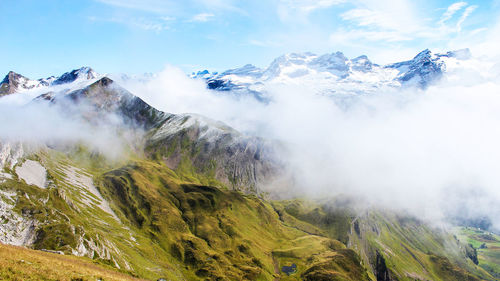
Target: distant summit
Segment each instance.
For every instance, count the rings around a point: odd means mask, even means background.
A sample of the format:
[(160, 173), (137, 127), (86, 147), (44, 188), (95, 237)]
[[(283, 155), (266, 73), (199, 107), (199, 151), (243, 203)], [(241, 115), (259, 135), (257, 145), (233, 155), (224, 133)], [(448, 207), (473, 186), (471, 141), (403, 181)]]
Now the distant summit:
[(0, 84), (0, 96), (11, 94), (15, 92), (19, 89), (21, 88), (28, 89), (32, 88), (36, 86), (36, 83), (34, 83), (30, 80), (22, 75), (19, 74), (12, 71), (10, 71), (4, 78)]
[(70, 83), (78, 79), (94, 79), (98, 77), (99, 76), (92, 68), (88, 67), (81, 67), (81, 68), (70, 71), (72, 72), (67, 72), (63, 74), (52, 83), (55, 85), (67, 83)]
[(83, 81), (92, 80), (97, 78), (101, 76), (101, 75), (95, 72), (92, 68), (88, 67), (82, 67), (65, 73), (58, 77), (53, 76), (36, 80), (32, 80), (20, 74), (10, 71), (4, 78), (0, 84), (0, 96), (8, 95), (11, 94), (40, 87), (45, 87), (58, 85), (67, 84), (77, 81)]

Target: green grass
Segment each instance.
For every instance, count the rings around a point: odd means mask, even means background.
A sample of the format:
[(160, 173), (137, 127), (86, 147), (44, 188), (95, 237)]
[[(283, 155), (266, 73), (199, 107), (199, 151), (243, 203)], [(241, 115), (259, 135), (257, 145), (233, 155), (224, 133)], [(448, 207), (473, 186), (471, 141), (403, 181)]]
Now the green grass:
[(354, 220), (359, 231), (355, 230), (354, 223), (350, 236), (349, 245), (360, 254), (366, 266), (370, 266), (375, 273), (377, 254), (383, 257), (389, 275), (400, 280), (413, 280), (417, 279), (428, 280), (476, 280), (474, 276), (487, 279), (492, 277), (466, 257), (464, 246), (449, 233), (442, 230), (433, 228), (418, 220), (407, 215), (378, 210), (371, 210), (359, 216)]
[[(268, 201), (256, 196), (229, 189), (215, 179), (215, 163), (212, 159), (206, 168), (195, 167), (189, 155), (199, 152), (189, 150), (189, 146), (179, 140), (178, 148), (185, 151), (176, 170), (172, 170), (160, 159), (150, 160), (131, 152), (126, 160), (106, 161), (99, 155), (82, 147), (63, 153), (48, 149), (30, 157), (46, 166), (50, 184), (48, 189), (41, 189), (21, 182), (15, 177), (0, 184), (2, 190), (17, 191), (16, 212), (40, 222), (33, 248), (57, 250), (70, 254), (82, 243), (89, 251), (84, 255), (100, 264), (149, 279), (165, 278), (171, 280), (277, 280), (374, 280), (377, 252), (381, 254), (391, 275), (401, 280), (423, 279), (438, 280), (467, 277), (470, 271), (479, 276), (490, 276), (483, 268), (495, 268), (496, 253), (484, 253), (482, 267), (475, 267), (465, 256), (458, 243), (452, 236), (430, 228), (408, 216), (396, 215), (390, 212), (374, 211), (359, 216), (342, 200), (302, 200)], [(72, 183), (64, 172), (65, 167), (77, 167), (93, 178), (97, 189), (109, 203), (118, 220), (95, 205), (99, 199), (83, 188)], [(281, 266), (297, 264), (297, 273), (288, 276), (281, 271)]]
[(456, 229), (457, 235), (460, 240), (470, 244), (476, 249), (479, 263), (479, 266), (496, 278), (500, 278), (500, 236), (496, 234), (476, 228), (470, 227), (464, 227)]
[(80, 258), (72, 256), (62, 255), (32, 250), (20, 247), (5, 245), (0, 243), (0, 280), (70, 280), (141, 280), (129, 275), (119, 272), (112, 267), (96, 263), (96, 262), (86, 258)]

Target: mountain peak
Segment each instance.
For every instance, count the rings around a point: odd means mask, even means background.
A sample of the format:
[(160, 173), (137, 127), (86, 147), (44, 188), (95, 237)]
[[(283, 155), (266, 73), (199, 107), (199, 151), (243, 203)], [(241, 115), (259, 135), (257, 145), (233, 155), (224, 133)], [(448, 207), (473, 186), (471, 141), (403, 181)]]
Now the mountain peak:
[(414, 60), (419, 60), (427, 58), (431, 58), (432, 54), (432, 52), (428, 49), (426, 49), (422, 51), (417, 54), (413, 59)]
[(115, 82), (111, 79), (107, 77), (104, 77), (100, 79), (92, 84), (91, 86), (93, 85), (108, 86)]
[(82, 68), (71, 70), (73, 71), (67, 72), (65, 73), (53, 82), (54, 86), (55, 85), (73, 82), (74, 81), (78, 79), (93, 79), (98, 77), (98, 75), (92, 68), (88, 67), (80, 67)]
[(311, 62), (311, 65), (315, 65), (328, 71), (332, 71), (344, 72), (349, 70), (349, 68), (347, 64), (348, 58), (341, 52), (337, 51), (337, 52), (329, 54), (326, 54), (318, 57)]
[(159, 111), (154, 108), (135, 95), (118, 85), (111, 79), (107, 77), (102, 78), (83, 88), (74, 91), (67, 94), (61, 95), (52, 100), (55, 103), (62, 101), (78, 104), (83, 103), (94, 108), (92, 111), (94, 115), (89, 117), (94, 121), (98, 122), (100, 118), (109, 118), (108, 113), (115, 114), (122, 117), (124, 123), (145, 128), (149, 128), (165, 116), (165, 113)]
[(51, 87), (49, 86), (71, 83), (75, 81), (83, 81), (95, 79), (101, 76), (97, 73), (90, 67), (84, 66), (65, 73), (58, 77), (50, 76), (52, 77), (37, 79), (39, 80), (32, 80), (24, 76), (13, 71), (9, 71), (7, 75), (3, 79), (0, 84), (0, 96), (11, 94), (24, 90), (29, 90), (34, 88), (43, 87)]
[(262, 71), (261, 69), (251, 64), (247, 64), (242, 67), (228, 70), (222, 73), (222, 75), (228, 75), (232, 74), (243, 75), (260, 75)]
[(388, 65), (384, 67), (397, 69), (400, 73), (397, 78), (401, 82), (410, 85), (415, 85), (421, 88), (426, 88), (431, 83), (441, 78), (446, 68), (446, 65), (444, 61), (439, 58), (448, 55), (433, 54), (428, 48), (419, 53), (411, 60)]
[(13, 71), (9, 71), (0, 84), (0, 96), (11, 94), (18, 90), (19, 88), (23, 88), (28, 89), (34, 87), (34, 85), (29, 84), (30, 80), (22, 75), (17, 73)]
[(361, 55), (351, 60), (352, 65), (352, 69), (356, 71), (360, 71), (365, 72), (372, 70), (373, 66), (373, 64), (368, 58), (366, 55)]
[(15, 81), (19, 80), (21, 78), (25, 78), (24, 76), (13, 71), (9, 71), (7, 75), (4, 78), (0, 84), (7, 83), (7, 84), (12, 83)]

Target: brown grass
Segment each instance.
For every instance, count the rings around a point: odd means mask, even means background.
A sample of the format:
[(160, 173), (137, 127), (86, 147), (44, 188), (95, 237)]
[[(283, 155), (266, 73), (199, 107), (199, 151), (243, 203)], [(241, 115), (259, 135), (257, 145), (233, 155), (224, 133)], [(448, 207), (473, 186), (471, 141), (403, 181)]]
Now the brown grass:
[(112, 268), (97, 264), (88, 259), (65, 255), (61, 255), (28, 249), (21, 247), (6, 245), (0, 243), (0, 280), (83, 280), (140, 280), (129, 275), (113, 270)]

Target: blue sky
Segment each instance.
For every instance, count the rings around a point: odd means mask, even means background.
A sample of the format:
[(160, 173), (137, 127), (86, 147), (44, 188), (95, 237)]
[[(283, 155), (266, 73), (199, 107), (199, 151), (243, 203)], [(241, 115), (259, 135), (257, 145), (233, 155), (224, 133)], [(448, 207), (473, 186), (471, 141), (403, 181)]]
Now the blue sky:
[(353, 1), (337, 0), (259, 0), (247, 1), (225, 0), (50, 0), (0, 0), (0, 32), (3, 38), (0, 48), (0, 76), (12, 69), (33, 79), (54, 75), (82, 66), (90, 66), (100, 73), (133, 73), (158, 72), (168, 64), (180, 67), (187, 72), (197, 69), (206, 69), (219, 71), (251, 63), (264, 68), (276, 57), (284, 53), (307, 51), (322, 53), (341, 51), (351, 58), (365, 53), (376, 63), (387, 63), (413, 57), (418, 51), (428, 48), (438, 51), (468, 47), (472, 49), (497, 34), (500, 4), (498, 0), (478, 1), (463, 1), (357, 0)]

